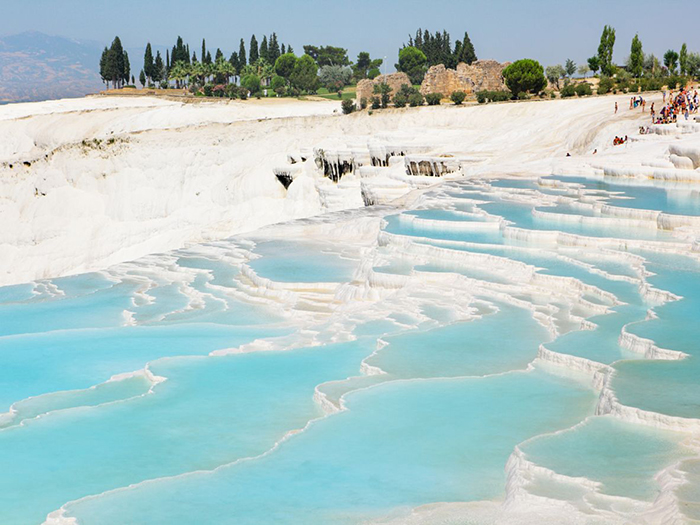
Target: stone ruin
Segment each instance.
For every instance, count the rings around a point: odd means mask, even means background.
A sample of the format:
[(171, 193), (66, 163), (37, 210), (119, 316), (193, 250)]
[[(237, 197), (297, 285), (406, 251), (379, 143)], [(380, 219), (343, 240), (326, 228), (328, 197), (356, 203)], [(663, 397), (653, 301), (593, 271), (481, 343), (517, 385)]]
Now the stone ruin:
[(478, 60), (470, 65), (463, 63), (458, 64), (456, 69), (448, 69), (442, 64), (431, 67), (426, 74), (420, 88), (421, 94), (438, 93), (447, 98), (455, 91), (464, 91), (468, 96), (482, 90), (499, 91), (507, 91), (502, 72), (509, 63), (500, 63), (494, 60)]
[(357, 85), (356, 92), (356, 104), (359, 106), (363, 98), (365, 98), (368, 106), (371, 104), (372, 97), (374, 96), (374, 86), (382, 83), (386, 83), (392, 88), (391, 97), (399, 91), (401, 86), (405, 84), (411, 86), (411, 81), (407, 74), (402, 72), (398, 72), (387, 75), (380, 75), (373, 80), (367, 79), (360, 80)]

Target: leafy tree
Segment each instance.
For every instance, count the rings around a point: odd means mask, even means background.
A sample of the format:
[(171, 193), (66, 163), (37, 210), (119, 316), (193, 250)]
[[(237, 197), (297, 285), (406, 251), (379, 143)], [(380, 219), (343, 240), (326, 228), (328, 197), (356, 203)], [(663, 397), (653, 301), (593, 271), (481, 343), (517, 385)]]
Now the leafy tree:
[(349, 66), (350, 62), (347, 53), (347, 49), (331, 46), (323, 46), (319, 47), (311, 45), (305, 45), (303, 46), (305, 54), (309, 56), (317, 63), (319, 67), (326, 65)]
[(154, 68), (154, 60), (151, 46), (150, 42), (147, 43), (144, 55), (144, 65), (143, 70), (146, 76), (149, 81), (153, 78)]
[(247, 89), (253, 95), (259, 92), (261, 87), (261, 83), (260, 78), (255, 75), (250, 74), (245, 76), (241, 79), (241, 86)]
[(572, 77), (572, 76), (576, 71), (576, 64), (573, 60), (569, 59), (567, 59), (564, 67), (566, 74), (568, 77)]
[(331, 91), (338, 91), (351, 82), (352, 76), (352, 71), (349, 67), (345, 67), (334, 65), (324, 65), (319, 70), (319, 80), (322, 86)]
[(451, 95), (450, 97), (452, 101), (453, 101), (455, 105), (461, 105), (465, 99), (467, 94), (463, 91), (454, 91)]
[(277, 92), (279, 88), (285, 88), (287, 84), (287, 83), (286, 79), (281, 76), (277, 75), (276, 75), (274, 76), (273, 76), (270, 83), (270, 87), (273, 91)]
[(427, 57), (421, 50), (415, 47), (409, 46), (400, 50), (399, 55), (399, 61), (396, 65), (396, 70), (407, 74), (413, 84), (420, 84), (422, 81), (427, 69)]
[(690, 76), (697, 78), (700, 74), (700, 54), (692, 52), (688, 54), (686, 61), (686, 73)]
[(297, 61), (297, 57), (292, 53), (285, 53), (279, 57), (276, 61), (274, 65), (274, 69), (277, 75), (287, 80), (291, 78), (293, 72)]
[(665, 65), (671, 73), (675, 73), (676, 69), (678, 63), (679, 55), (676, 51), (669, 49), (664, 55), (664, 63)]
[(680, 52), (679, 56), (680, 74), (683, 75), (687, 75), (687, 62), (688, 54), (687, 47), (686, 43), (683, 43)]
[(139, 77), (139, 81), (143, 89), (144, 86), (145, 88), (146, 82), (146, 77), (144, 72), (143, 69), (140, 72)]
[(588, 66), (595, 76), (596, 72), (600, 69), (600, 61), (597, 55), (595, 55), (587, 60)]
[(290, 77), (291, 83), (297, 89), (311, 93), (316, 91), (318, 80), (317, 74), (318, 68), (312, 57), (308, 55), (304, 55), (296, 61), (294, 68)]
[(371, 60), (369, 52), (359, 52), (356, 63), (353, 66), (354, 75), (357, 80), (367, 78), (370, 70), (379, 68), (383, 63), (382, 59)]
[(261, 58), (268, 61), (269, 63), (268, 49), (268, 45), (267, 36), (264, 35), (261, 43), (259, 48), (259, 52), (260, 58)]
[(252, 64), (257, 61), (260, 57), (259, 52), (258, 43), (255, 35), (252, 35), (250, 43), (249, 59), (247, 63)]
[(558, 89), (559, 85), (559, 79), (563, 77), (566, 73), (565, 69), (560, 65), (556, 65), (554, 66), (548, 66), (545, 71), (546, 78), (551, 84), (555, 84)]
[(642, 76), (643, 71), (644, 53), (643, 55), (642, 44), (637, 34), (632, 41), (629, 62), (629, 71), (633, 76), (638, 78)]
[(370, 69), (367, 74), (367, 78), (372, 79), (372, 80), (381, 75), (381, 70), (377, 67)]
[(247, 64), (246, 57), (247, 57), (246, 50), (244, 43), (244, 40), (241, 38), (240, 40), (238, 56), (239, 62), (238, 67), (239, 71)]
[(601, 72), (606, 75), (611, 76), (615, 74), (615, 67), (612, 62), (614, 44), (615, 42), (615, 29), (605, 24), (598, 49), (598, 56)]
[(503, 70), (503, 74), (506, 85), (511, 92), (514, 98), (518, 97), (520, 93), (539, 93), (547, 84), (543, 69), (539, 62), (531, 59), (521, 59), (509, 65)]
[(644, 69), (649, 72), (653, 76), (657, 76), (657, 75), (661, 68), (660, 63), (658, 59), (654, 54), (650, 54), (645, 56), (643, 64)]

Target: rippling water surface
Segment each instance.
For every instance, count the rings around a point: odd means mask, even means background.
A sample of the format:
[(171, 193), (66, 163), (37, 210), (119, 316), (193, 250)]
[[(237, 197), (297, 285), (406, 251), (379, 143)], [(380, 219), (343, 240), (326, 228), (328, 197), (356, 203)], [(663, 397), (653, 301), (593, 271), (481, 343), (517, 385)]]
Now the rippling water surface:
[[(420, 198), (413, 210), (375, 208), (278, 226), (254, 234), (146, 258), (95, 273), (0, 288), (0, 523), (39, 524), (48, 519), (80, 524), (265, 523), (358, 523), (404, 519), (422, 505), (489, 502), (496, 514), (515, 522), (534, 508), (552, 508), (566, 521), (654, 523), (700, 519), (700, 381), (696, 322), (700, 309), (700, 268), (692, 229), (662, 230), (653, 213), (700, 216), (700, 194), (688, 186), (562, 176), (530, 180), (450, 182)], [(474, 523), (491, 522), (476, 511), (469, 516)]]

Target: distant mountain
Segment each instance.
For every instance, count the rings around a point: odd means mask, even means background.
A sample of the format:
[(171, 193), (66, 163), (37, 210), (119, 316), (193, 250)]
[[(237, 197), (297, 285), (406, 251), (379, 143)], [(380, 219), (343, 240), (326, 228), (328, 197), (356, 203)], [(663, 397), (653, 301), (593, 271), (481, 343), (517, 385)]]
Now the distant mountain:
[(56, 36), (51, 36), (37, 32), (26, 32), (16, 35), (0, 37), (0, 103), (9, 102), (34, 101), (72, 97), (78, 97), (101, 90), (104, 86), (99, 76), (99, 59), (104, 46), (96, 42), (83, 42)]

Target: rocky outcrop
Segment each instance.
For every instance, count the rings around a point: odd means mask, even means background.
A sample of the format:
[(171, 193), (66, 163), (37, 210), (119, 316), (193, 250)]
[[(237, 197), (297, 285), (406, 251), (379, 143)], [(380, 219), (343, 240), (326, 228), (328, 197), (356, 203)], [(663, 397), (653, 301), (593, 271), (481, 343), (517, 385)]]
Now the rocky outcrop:
[(470, 65), (463, 63), (458, 64), (456, 69), (448, 69), (443, 65), (437, 65), (430, 68), (426, 74), (422, 83), (420, 91), (424, 95), (431, 93), (439, 93), (448, 98), (455, 91), (464, 91), (469, 95), (481, 90), (502, 91), (507, 90), (502, 75), (503, 69), (510, 63), (500, 63), (494, 60), (478, 60)]
[(385, 75), (380, 75), (373, 80), (367, 79), (363, 79), (357, 84), (356, 95), (356, 103), (359, 105), (364, 97), (368, 105), (369, 105), (374, 94), (374, 86), (382, 83), (386, 83), (392, 88), (391, 95), (396, 94), (403, 84), (411, 86), (411, 81), (407, 74), (402, 72)]

